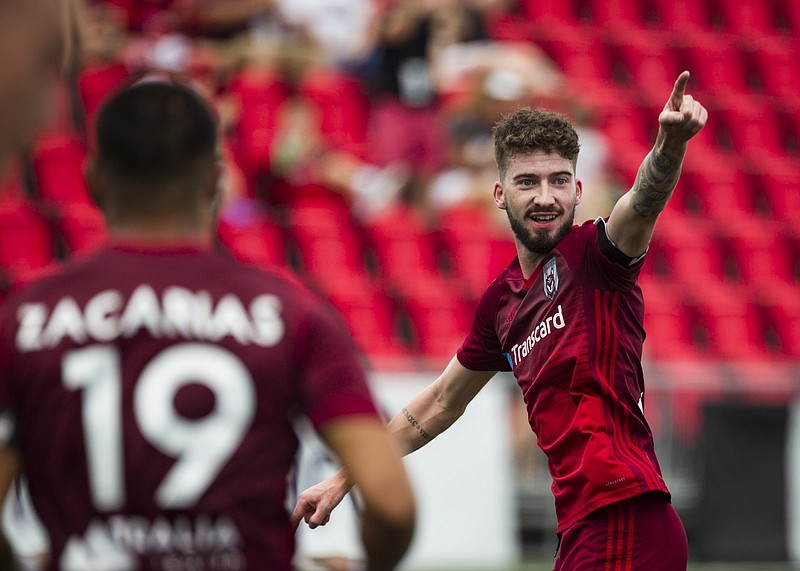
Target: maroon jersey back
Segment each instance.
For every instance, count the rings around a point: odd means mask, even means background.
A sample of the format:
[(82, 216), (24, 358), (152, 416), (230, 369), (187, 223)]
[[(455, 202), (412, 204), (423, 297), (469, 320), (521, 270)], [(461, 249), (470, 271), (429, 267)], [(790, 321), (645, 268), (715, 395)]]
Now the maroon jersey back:
[(202, 569), (207, 570), (290, 569), (294, 537), (285, 504), (286, 482), (298, 444), (291, 425), (293, 413), (305, 413), (317, 427), (343, 415), (376, 414), (354, 346), (340, 321), (325, 304), (292, 280), (240, 265), (223, 255), (190, 248), (146, 250), (118, 244), (30, 286), (4, 304), (0, 326), (0, 406), (5, 422), (0, 424), (0, 438), (11, 438), (22, 454), (34, 504), (53, 544), (51, 569)]
[(480, 302), (471, 331), (457, 355), (461, 364), (472, 370), (513, 370), (523, 394), (531, 427), (548, 459), (560, 532), (601, 506), (648, 491), (667, 492), (654, 451), (652, 433), (643, 415), (644, 384), (641, 362), (643, 340), (643, 301), (637, 278), (643, 260), (625, 260), (606, 235), (603, 220), (574, 227), (526, 280), (516, 259), (487, 289)]

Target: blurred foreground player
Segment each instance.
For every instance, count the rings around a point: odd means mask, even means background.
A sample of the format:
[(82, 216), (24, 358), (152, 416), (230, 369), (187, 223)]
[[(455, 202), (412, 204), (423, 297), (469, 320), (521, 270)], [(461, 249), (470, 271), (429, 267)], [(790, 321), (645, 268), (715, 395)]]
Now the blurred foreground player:
[[(493, 190), (496, 206), (507, 213), (519, 255), (483, 293), (469, 336), (441, 375), (389, 423), (394, 436), (408, 454), (423, 446), (457, 420), (477, 393), (498, 371), (513, 371), (523, 392), (531, 427), (548, 459), (553, 482), (560, 546), (555, 571), (618, 569), (646, 571), (685, 571), (688, 547), (684, 528), (672, 505), (655, 455), (652, 434), (643, 414), (644, 385), (641, 361), (644, 337), (642, 293), (636, 281), (658, 217), (676, 185), (688, 141), (702, 129), (708, 116), (705, 109), (684, 92), (690, 73), (681, 73), (659, 118), (660, 128), (654, 147), (644, 160), (632, 189), (618, 200), (609, 218), (574, 226), (574, 210), (582, 195), (582, 185), (574, 173), (580, 144), (573, 126), (560, 114), (523, 108), (503, 118), (494, 129), (495, 156), (500, 177)], [(296, 523), (303, 519), (312, 527), (326, 523), (331, 511), (353, 484), (343, 471), (302, 493), (292, 519)]]
[(51, 107), (54, 87), (65, 58), (64, 52), (69, 46), (65, 44), (65, 33), (66, 3), (59, 0), (4, 0), (0, 5), (0, 110), (0, 174), (9, 159), (26, 141), (32, 131), (45, 120)]
[[(33, 131), (44, 122), (51, 108), (55, 83), (71, 45), (64, 33), (66, 28), (67, 11), (62, 0), (6, 0), (0, 3), (0, 107), (3, 111), (0, 115), (0, 180), (5, 174), (6, 168), (13, 155), (28, 141)], [(11, 556), (4, 539), (0, 536), (0, 569)]]
[(107, 248), (27, 287), (22, 293), (7, 300), (0, 314), (0, 499), (15, 474), (25, 472), (35, 508), (51, 539), (50, 570), (127, 569), (291, 570), (294, 532), (285, 507), (286, 481), (298, 446), (291, 422), (294, 411), (305, 413), (363, 491), (363, 531), (368, 570), (392, 570), (407, 549), (413, 531), (414, 501), (402, 464), (374, 407), (352, 343), (332, 310), (293, 281), (238, 264), (210, 249), (214, 206), (217, 197), (216, 126), (210, 111), (194, 92), (174, 84), (142, 83), (113, 96), (100, 113), (97, 125), (98, 155), (87, 168), (87, 181), (106, 218), (113, 238)]

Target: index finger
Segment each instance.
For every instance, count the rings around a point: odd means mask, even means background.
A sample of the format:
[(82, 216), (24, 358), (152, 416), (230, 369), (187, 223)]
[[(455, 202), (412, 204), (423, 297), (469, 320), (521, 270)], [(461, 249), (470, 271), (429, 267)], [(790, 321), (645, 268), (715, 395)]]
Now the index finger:
[(305, 514), (307, 510), (306, 506), (303, 502), (298, 501), (291, 516), (290, 521), (293, 529), (297, 529)]
[(682, 103), (685, 92), (685, 89), (690, 77), (690, 71), (683, 71), (676, 80), (670, 97), (670, 101), (674, 109), (675, 110), (679, 110)]

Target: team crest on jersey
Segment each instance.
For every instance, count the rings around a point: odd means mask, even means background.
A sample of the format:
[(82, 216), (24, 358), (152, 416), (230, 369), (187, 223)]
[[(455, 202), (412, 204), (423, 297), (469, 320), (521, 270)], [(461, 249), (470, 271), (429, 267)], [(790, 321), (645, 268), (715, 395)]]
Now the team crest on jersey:
[(554, 299), (558, 289), (559, 281), (556, 262), (556, 257), (552, 257), (545, 265), (543, 271), (543, 287), (545, 296), (550, 300)]

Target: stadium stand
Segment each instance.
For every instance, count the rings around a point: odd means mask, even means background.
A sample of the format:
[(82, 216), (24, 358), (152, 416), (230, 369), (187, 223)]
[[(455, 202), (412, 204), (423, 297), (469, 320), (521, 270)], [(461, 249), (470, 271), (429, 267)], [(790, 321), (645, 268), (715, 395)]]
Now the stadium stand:
[[(687, 158), (683, 178), (656, 235), (642, 280), (667, 279), (691, 288), (702, 274), (706, 283), (738, 282), (746, 299), (759, 299), (757, 291), (775, 280), (793, 287), (798, 284), (796, 227), (800, 218), (800, 195), (786, 190), (797, 184), (800, 125), (794, 96), (800, 83), (796, 63), (799, 11), (791, 1), (756, 2), (621, 1), (610, 4), (593, 0), (523, 1), (485, 10), (487, 41), (523, 40), (539, 45), (561, 71), (566, 81), (562, 102), (547, 102), (567, 109), (581, 104), (592, 111), (613, 147), (611, 162), (617, 177), (629, 185), (641, 158), (652, 142), (656, 127), (651, 113), (663, 89), (683, 67), (693, 71), (692, 87), (710, 106), (712, 119)], [(360, 276), (364, 285), (379, 286), (416, 317), (424, 306), (446, 307), (451, 301), (410, 294), (421, 289), (453, 292), (457, 299), (474, 300), (513, 251), (508, 240), (493, 231), (494, 224), (468, 206), (425, 214), (425, 188), (415, 188), (372, 220), (361, 220), (352, 213), (352, 203), (320, 178), (296, 181), (275, 170), (274, 141), (286, 102), (298, 97), (319, 120), (319, 132), (327, 148), (363, 160), (369, 156), (368, 135), (372, 106), (369, 68), (381, 60), (367, 57), (350, 68), (320, 64), (323, 60), (292, 58), (281, 52), (280, 42), (296, 32), (286, 28), (280, 36), (263, 36), (274, 51), (234, 50), (238, 35), (214, 56), (211, 92), (216, 101), (228, 102), (233, 111), (222, 117), (232, 160), (243, 173), (249, 198), (268, 201), (247, 216), (222, 216), (218, 241), (240, 259), (259, 265), (277, 264), (291, 267), (324, 289), (340, 290), (330, 284)], [(133, 58), (123, 46), (114, 57), (91, 57), (76, 69), (72, 83), (66, 83), (55, 126), (38, 139), (26, 160), (26, 201), (3, 209), (9, 220), (30, 220), (37, 229), (26, 254), (15, 246), (4, 260), (4, 267), (38, 266), (91, 248), (105, 233), (86, 191), (81, 168), (90, 142), (87, 129), (100, 102), (111, 90), (143, 71), (141, 54)], [(141, 14), (122, 2), (110, 2), (117, 8), (115, 26), (127, 21), (132, 45), (139, 34), (197, 33), (184, 19), (163, 19), (169, 8)], [(692, 338), (679, 332), (689, 328), (652, 324), (650, 338), (661, 354), (688, 354)], [(651, 320), (675, 321), (678, 315), (703, 313), (710, 324), (712, 311), (702, 300), (690, 311), (652, 302)], [(464, 105), (460, 98), (441, 92), (443, 117)], [(400, 335), (396, 346), (408, 345), (408, 334), (386, 327), (387, 335)], [(725, 348), (709, 346), (712, 355), (724, 359)], [(89, 2), (89, 10), (103, 2)]]

